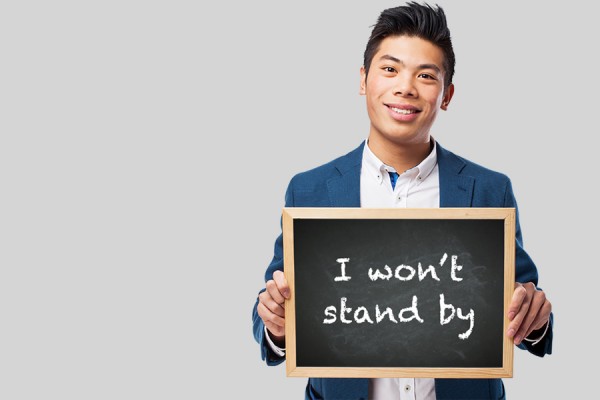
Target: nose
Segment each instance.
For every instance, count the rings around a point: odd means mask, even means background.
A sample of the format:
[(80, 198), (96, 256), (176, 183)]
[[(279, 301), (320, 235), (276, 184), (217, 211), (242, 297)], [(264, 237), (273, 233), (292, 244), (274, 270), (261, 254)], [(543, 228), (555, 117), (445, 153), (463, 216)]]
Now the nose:
[(396, 82), (393, 89), (395, 95), (406, 97), (416, 97), (416, 90), (412, 78), (407, 76), (402, 76), (398, 75)]

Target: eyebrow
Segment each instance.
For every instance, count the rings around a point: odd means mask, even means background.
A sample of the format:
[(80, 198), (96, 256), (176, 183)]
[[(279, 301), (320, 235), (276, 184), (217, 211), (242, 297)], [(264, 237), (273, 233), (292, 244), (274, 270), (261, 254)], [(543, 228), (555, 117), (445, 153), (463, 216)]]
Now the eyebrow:
[[(387, 54), (380, 56), (379, 60), (388, 60), (399, 64), (405, 66), (405, 63), (401, 60), (393, 56)], [(436, 71), (438, 73), (442, 73), (441, 69), (435, 64), (427, 63), (426, 64), (422, 64), (418, 65), (418, 69), (432, 69)]]

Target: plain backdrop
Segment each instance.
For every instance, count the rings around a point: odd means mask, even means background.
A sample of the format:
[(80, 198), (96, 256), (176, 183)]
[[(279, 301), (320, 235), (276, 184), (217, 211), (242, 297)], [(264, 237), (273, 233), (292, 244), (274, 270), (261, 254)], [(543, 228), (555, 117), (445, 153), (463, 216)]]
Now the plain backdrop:
[[(305, 378), (285, 378), (285, 366), (266, 367), (252, 335), (251, 311), (273, 251), (286, 184), (295, 173), (315, 167), (355, 148), (369, 133), (364, 97), (359, 96), (359, 70), (370, 29), (383, 9), (401, 4), (389, 1), (220, 2), (176, 1), (75, 1), (2, 2), (0, 12), (0, 399), (189, 399), (219, 398), (303, 399)], [(515, 349), (514, 378), (504, 380), (510, 399), (551, 398), (589, 398), (594, 382), (593, 368), (599, 355), (595, 339), (598, 270), (596, 164), (598, 81), (595, 40), (598, 36), (597, 20), (586, 2), (504, 1), (442, 1), (451, 28), (457, 60), (454, 98), (447, 112), (441, 113), (431, 133), (445, 147), (466, 158), (511, 176), (519, 205), (525, 246), (540, 268), (540, 284), (552, 302), (555, 315), (554, 355), (541, 359)]]

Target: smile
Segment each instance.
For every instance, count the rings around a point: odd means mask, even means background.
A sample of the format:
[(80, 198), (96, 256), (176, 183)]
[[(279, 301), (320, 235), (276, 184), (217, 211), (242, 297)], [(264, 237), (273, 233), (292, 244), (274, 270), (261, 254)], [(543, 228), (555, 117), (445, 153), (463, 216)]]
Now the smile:
[(405, 115), (414, 114), (418, 112), (418, 110), (410, 109), (401, 109), (393, 107), (389, 107), (392, 111), (396, 112), (396, 113)]
[(418, 115), (423, 111), (416, 107), (408, 104), (384, 104), (388, 109), (389, 114), (393, 120), (403, 123), (414, 121), (418, 119)]

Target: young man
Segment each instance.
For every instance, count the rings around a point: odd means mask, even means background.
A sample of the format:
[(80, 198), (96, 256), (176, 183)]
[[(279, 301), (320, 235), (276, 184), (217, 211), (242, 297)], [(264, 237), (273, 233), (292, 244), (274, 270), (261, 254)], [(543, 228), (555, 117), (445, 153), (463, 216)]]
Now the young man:
[[(389, 9), (382, 12), (367, 44), (361, 74), (360, 93), (365, 96), (371, 125), (368, 139), (352, 152), (318, 168), (297, 175), (292, 179), (286, 192), (285, 206), (293, 207), (516, 207), (510, 180), (502, 174), (485, 169), (442, 148), (429, 134), (439, 110), (446, 110), (455, 91), (452, 82), (455, 59), (445, 15), (441, 8), (410, 3), (405, 6)], [(359, 399), (501, 399), (505, 397), (501, 379), (320, 379), (310, 378), (306, 390), (306, 398)], [(537, 269), (523, 248), (520, 228), (517, 218), (516, 239), (516, 288), (508, 313), (510, 323), (506, 333), (519, 347), (539, 356), (552, 353), (552, 325), (551, 304), (537, 287)], [(262, 357), (270, 365), (277, 365), (285, 359), (285, 328), (284, 301), (291, 293), (283, 274), (282, 235), (276, 241), (274, 257), (266, 272), (266, 288), (260, 292), (253, 311), (254, 335), (261, 347)]]

